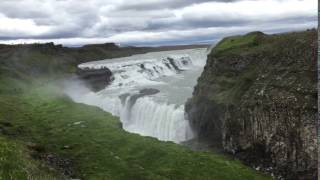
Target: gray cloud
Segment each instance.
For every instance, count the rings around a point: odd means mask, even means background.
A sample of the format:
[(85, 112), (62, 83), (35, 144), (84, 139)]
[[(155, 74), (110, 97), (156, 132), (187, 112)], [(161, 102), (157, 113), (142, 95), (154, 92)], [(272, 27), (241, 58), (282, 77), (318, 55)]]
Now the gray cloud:
[(42, 42), (49, 41), (71, 45), (112, 41), (125, 44), (138, 45), (177, 44), (186, 44), (198, 42), (212, 42), (226, 35), (242, 33), (254, 30), (259, 30), (267, 32), (281, 32), (316, 27), (317, 23), (317, 3), (312, 0), (272, 0), (268, 1), (258, 0), (216, 0), (212, 1), (206, 0), (142, 0), (138, 2), (126, 0), (93, 0), (89, 1), (67, 0), (26, 0), (22, 1), (16, 0), (2, 0), (0, 7), (0, 43)]
[(226, 2), (241, 1), (239, 0), (149, 0), (151, 1), (146, 1), (143, 3), (136, 1), (128, 1), (128, 3), (125, 3), (121, 5), (116, 9), (119, 10), (128, 10), (135, 9), (140, 11), (141, 10), (146, 11), (144, 10), (162, 9), (174, 9), (181, 8), (195, 4), (207, 2), (214, 2), (212, 1), (219, 2)]

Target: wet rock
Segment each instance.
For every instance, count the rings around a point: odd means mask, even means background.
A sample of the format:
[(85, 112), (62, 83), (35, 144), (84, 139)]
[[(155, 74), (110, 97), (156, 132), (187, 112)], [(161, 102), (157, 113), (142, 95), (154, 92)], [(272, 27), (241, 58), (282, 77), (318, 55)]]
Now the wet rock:
[(124, 105), (126, 100), (126, 98), (130, 96), (130, 93), (124, 93), (126, 94), (121, 94), (119, 97), (121, 101), (122, 105)]
[(151, 88), (148, 88), (140, 90), (138, 94), (134, 94), (129, 97), (130, 99), (129, 101), (130, 105), (128, 106), (132, 107), (135, 103), (137, 100), (137, 99), (145, 96), (152, 95), (159, 93), (160, 91), (156, 89)]
[(139, 91), (140, 94), (145, 95), (152, 95), (156, 94), (160, 92), (160, 90), (152, 88), (145, 88), (147, 89), (143, 89)]
[[(129, 103), (127, 108), (131, 110), (131, 108), (136, 102), (139, 98), (156, 94), (160, 92), (160, 90), (152, 88), (146, 88), (144, 89), (140, 89), (138, 93), (130, 94), (131, 93), (126, 93), (119, 96), (120, 99), (122, 104)], [(129, 111), (128, 113), (130, 113)]]
[(78, 68), (76, 73), (79, 79), (83, 80), (88, 87), (92, 90), (95, 91), (99, 91), (103, 89), (108, 85), (114, 80), (114, 78), (111, 71), (107, 68), (97, 69), (90, 69), (88, 68), (84, 69)]
[(170, 63), (173, 68), (178, 72), (182, 71), (176, 64), (173, 58), (167, 57), (167, 59)]
[(46, 153), (41, 155), (41, 159), (45, 161), (48, 165), (61, 172), (62, 172), (63, 175), (67, 176), (71, 176), (73, 175), (72, 164), (70, 159), (64, 158), (52, 153)]

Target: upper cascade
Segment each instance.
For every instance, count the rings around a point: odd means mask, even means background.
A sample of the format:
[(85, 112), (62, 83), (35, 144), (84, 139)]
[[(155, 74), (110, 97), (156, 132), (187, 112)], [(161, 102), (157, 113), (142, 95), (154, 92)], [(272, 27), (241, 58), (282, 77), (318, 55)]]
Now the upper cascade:
[[(203, 53), (199, 53), (199, 51), (193, 50), (180, 50), (179, 52), (175, 51), (176, 55), (168, 50), (167, 53), (162, 52), (160, 53), (150, 53), (138, 55), (122, 58), (118, 58), (100, 61), (97, 61), (81, 64), (78, 67), (81, 69), (103, 69), (108, 68), (112, 73), (114, 80), (108, 88), (114, 88), (129, 87), (145, 85), (150, 84), (155, 84), (162, 83), (156, 80), (161, 77), (174, 75), (186, 70), (194, 66), (200, 66), (204, 64), (204, 62), (198, 62), (193, 59), (199, 59), (198, 57), (203, 55)], [(149, 55), (152, 54), (152, 57)]]

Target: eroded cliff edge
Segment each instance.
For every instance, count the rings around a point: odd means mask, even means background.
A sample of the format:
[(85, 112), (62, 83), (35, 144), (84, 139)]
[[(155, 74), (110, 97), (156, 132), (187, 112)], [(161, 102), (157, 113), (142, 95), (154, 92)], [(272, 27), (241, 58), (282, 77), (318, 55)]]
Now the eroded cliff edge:
[(317, 167), (317, 142), (316, 129), (317, 107), (317, 75), (316, 71), (317, 47), (317, 34), (315, 29), (306, 31), (274, 35), (266, 35), (260, 32), (255, 32), (242, 36), (236, 36), (225, 38), (214, 47), (209, 55), (203, 72), (193, 92), (193, 97), (186, 103), (186, 111), (192, 126), (199, 138), (220, 147), (246, 162), (252, 166), (271, 167), (270, 171), (288, 179), (312, 179), (316, 177)]

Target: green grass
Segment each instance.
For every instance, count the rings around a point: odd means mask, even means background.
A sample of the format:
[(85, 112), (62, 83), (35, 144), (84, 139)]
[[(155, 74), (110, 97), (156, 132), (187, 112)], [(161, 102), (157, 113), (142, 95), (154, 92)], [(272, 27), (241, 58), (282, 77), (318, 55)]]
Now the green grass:
[(225, 38), (221, 41), (214, 47), (213, 52), (217, 53), (220, 52), (228, 50), (246, 46), (247, 47), (256, 45), (258, 42), (257, 38), (263, 35), (263, 33), (259, 32), (254, 32), (241, 36), (235, 36), (227, 37)]
[(55, 177), (59, 180), (59, 176), (43, 167), (48, 166), (46, 162), (29, 158), (26, 145), (32, 143), (44, 149), (42, 153), (52, 153), (63, 159), (71, 160), (72, 177), (84, 179), (153, 179), (181, 179), (240, 180), (264, 180), (269, 178), (243, 165), (239, 162), (217, 154), (201, 152), (194, 152), (183, 146), (168, 142), (162, 142), (150, 137), (144, 137), (134, 134), (128, 133), (121, 129), (121, 125), (118, 119), (98, 108), (72, 102), (69, 98), (59, 92), (59, 87), (36, 82), (32, 85), (23, 85), (17, 86), (24, 91), (11, 92), (17, 87), (5, 84), (3, 80), (0, 86), (1, 91), (0, 98), (0, 124), (10, 124), (10, 126), (0, 126), (3, 134), (0, 136), (1, 160), (5, 159), (5, 162), (1, 161), (0, 167), (4, 171), (0, 175), (0, 179), (26, 179), (36, 173), (35, 179), (46, 175), (48, 179)]
[[(302, 84), (306, 87), (310, 87), (314, 86), (314, 82), (310, 81), (311, 78), (305, 78), (309, 76), (296, 76), (302, 79), (290, 80), (289, 76), (295, 77), (296, 73), (308, 68), (307, 67), (314, 58), (311, 58), (310, 47), (305, 44), (311, 44), (312, 35), (312, 31), (296, 32), (282, 34), (270, 35), (266, 35), (260, 32), (254, 32), (243, 35), (227, 37), (218, 43), (211, 52), (208, 57), (207, 66), (216, 68), (215, 69), (204, 73), (198, 82), (199, 89), (206, 93), (207, 98), (221, 104), (231, 105), (232, 104), (238, 106), (241, 100), (249, 102), (248, 98), (243, 98), (248, 90), (253, 94), (254, 89), (264, 89), (263, 84), (274, 87), (284, 88), (289, 86), (286, 91), (293, 91), (298, 88), (297, 85)], [(288, 75), (281, 82), (275, 79), (280, 76), (288, 70)], [(253, 103), (256, 99), (250, 99)], [(266, 78), (261, 78), (263, 74)], [(304, 60), (309, 61), (306, 64)], [(291, 47), (290, 45), (296, 45)], [(310, 76), (314, 76), (312, 73)], [(196, 99), (195, 95), (193, 98)], [(292, 83), (294, 81), (298, 82)]]
[(35, 179), (40, 180), (47, 179), (45, 180), (56, 179), (62, 179), (62, 176), (59, 176), (56, 171), (48, 168), (48, 167), (33, 159), (29, 155), (29, 150), (24, 147), (21, 143), (17, 143), (12, 140), (5, 138), (1, 136), (0, 139), (0, 180), (4, 180), (29, 179)]

